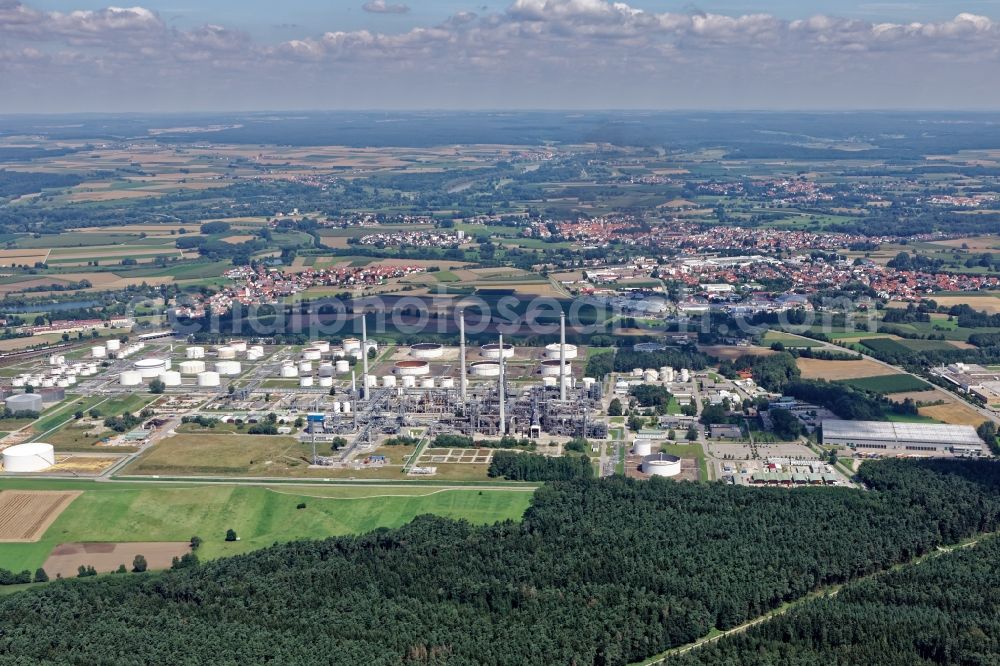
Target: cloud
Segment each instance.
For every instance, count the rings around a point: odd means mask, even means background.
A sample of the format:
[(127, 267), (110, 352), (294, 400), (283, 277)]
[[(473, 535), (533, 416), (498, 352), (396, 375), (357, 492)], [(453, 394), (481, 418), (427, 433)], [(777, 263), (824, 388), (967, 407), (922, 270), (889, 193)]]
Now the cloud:
[(408, 5), (400, 3), (387, 3), (386, 0), (369, 0), (362, 5), (363, 10), (370, 13), (383, 14), (403, 14), (409, 12), (410, 8)]
[[(1000, 21), (966, 12), (944, 21), (881, 23), (847, 17), (820, 15), (790, 20), (763, 13), (658, 12), (606, 0), (514, 0), (502, 11), (461, 12), (441, 22), (394, 32), (370, 28), (295, 34), (288, 40), (265, 44), (222, 24), (183, 29), (166, 24), (155, 10), (143, 6), (62, 12), (43, 11), (15, 0), (0, 0), (0, 68), (5, 74), (5, 87), (61, 85), (75, 68), (74, 84), (123, 91), (174, 86), (183, 93), (203, 82), (209, 95), (257, 95), (264, 107), (277, 89), (306, 105), (372, 104), (379, 99), (398, 99), (398, 105), (437, 105), (445, 94), (452, 104), (632, 106), (694, 104), (748, 105), (750, 100), (799, 100), (810, 106), (821, 100), (855, 100), (860, 107), (884, 96), (890, 106), (906, 105), (908, 99), (934, 97), (934, 105), (1000, 104), (1000, 89), (982, 84), (1000, 73)], [(398, 14), (407, 8), (387, 0), (368, 0), (365, 11)]]

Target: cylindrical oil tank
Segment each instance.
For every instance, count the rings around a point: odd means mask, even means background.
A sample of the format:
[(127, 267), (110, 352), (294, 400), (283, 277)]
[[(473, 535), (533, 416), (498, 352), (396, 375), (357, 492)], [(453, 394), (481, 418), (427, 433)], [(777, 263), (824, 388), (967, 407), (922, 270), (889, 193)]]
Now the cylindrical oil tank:
[(302, 350), (302, 359), (308, 361), (317, 361), (321, 359), (322, 354), (317, 348), (309, 347)]
[[(369, 388), (373, 388), (377, 387), (378, 383), (377, 377), (373, 375), (369, 375), (367, 379), (367, 384)], [(393, 380), (395, 379), (393, 376)]]
[(585, 388), (589, 390), (596, 382), (596, 379), (592, 377), (584, 377), (582, 380)]
[(186, 348), (186, 359), (203, 359), (205, 356), (205, 348), (200, 346), (194, 346)]
[(652, 455), (644, 459), (642, 465), (642, 471), (651, 476), (671, 477), (676, 476), (681, 473), (681, 460), (679, 457), (661, 453)]
[(13, 395), (5, 399), (5, 406), (14, 412), (21, 411), (28, 411), (41, 412), (43, 409), (43, 401), (42, 396), (36, 393), (23, 393)]
[[(545, 357), (549, 359), (554, 359), (558, 360), (560, 357), (560, 343), (546, 344), (545, 351)], [(578, 354), (578, 350), (576, 346), (571, 344), (565, 344), (565, 358), (567, 360), (576, 358)]]
[(337, 414), (341, 413), (342, 407), (342, 405), (340, 401), (336, 401), (332, 403), (332, 409), (333, 413), (337, 413)]
[(158, 376), (169, 369), (169, 364), (166, 359), (158, 358), (144, 358), (134, 363), (135, 370), (139, 372), (144, 379), (150, 379)]
[(640, 378), (643, 376), (643, 369), (641, 368), (634, 368), (631, 372), (631, 376), (633, 377)]
[(299, 382), (299, 386), (304, 388), (313, 386), (313, 376), (301, 376)]
[(294, 365), (282, 365), (280, 372), (280, 376), (283, 378), (293, 378), (298, 376), (298, 368)]
[(101, 345), (102, 346), (95, 346), (91, 348), (91, 356), (94, 358), (105, 358), (107, 355), (107, 350), (105, 346)]
[(350, 402), (343, 402), (342, 407), (343, 407), (343, 411), (346, 415), (347, 414), (351, 413), (352, 409), (352, 406)]
[(420, 383), (421, 388), (430, 389), (434, 388), (435, 383), (433, 378), (423, 378)]
[(336, 361), (335, 366), (335, 371), (339, 374), (347, 373), (350, 369), (350, 365), (349, 361), (341, 359)]
[(335, 358), (342, 358), (346, 355), (345, 351), (342, 346), (331, 346), (330, 351), (331, 356)]
[(396, 387), (396, 377), (392, 375), (386, 375), (381, 378), (382, 386), (387, 388)]
[(247, 351), (247, 342), (240, 340), (238, 341), (232, 341), (227, 345), (230, 347), (237, 353), (243, 353)]
[(205, 371), (207, 366), (203, 360), (187, 360), (180, 363), (180, 372), (185, 375), (196, 375)]
[(689, 382), (691, 377), (689, 370), (685, 368), (680, 370), (680, 382), (685, 383)]
[(4, 470), (11, 473), (44, 471), (55, 464), (54, 447), (50, 444), (38, 442), (32, 442), (9, 447), (2, 452)]
[[(542, 376), (559, 376), (561, 373), (561, 362), (558, 360), (552, 360), (548, 359), (541, 362), (541, 372)], [(565, 372), (567, 375), (571, 374), (572, 370), (570, 363), (566, 361), (565, 366)]]
[(55, 366), (59, 366), (65, 364), (65, 355), (54, 354), (49, 357), (49, 364)]
[(633, 445), (633, 454), (639, 456), (649, 456), (652, 452), (652, 443), (650, 440), (642, 439), (635, 439)]
[(61, 388), (68, 388), (70, 384), (69, 380), (64, 378), (65, 379), (60, 379), (56, 381), (56, 386), (60, 387)]
[(330, 342), (323, 340), (318, 340), (309, 343), (310, 347), (318, 349), (323, 354), (330, 352)]
[(122, 386), (137, 386), (141, 384), (143, 380), (142, 374), (136, 370), (131, 370), (120, 373), (119, 381)]
[(318, 370), (318, 375), (321, 377), (333, 377), (335, 369), (333, 363), (326, 362), (319, 365)]
[(469, 373), (474, 376), (479, 377), (497, 377), (500, 373), (500, 364), (492, 361), (481, 361), (472, 363), (469, 367)]
[(402, 386), (405, 388), (414, 388), (416, 385), (416, 377), (412, 375), (402, 375)]
[(232, 360), (236, 358), (236, 350), (231, 346), (225, 345), (227, 346), (221, 346), (217, 348), (217, 355), (218, 359), (223, 360)]
[(455, 382), (454, 378), (450, 377), (442, 377), (440, 380), (440, 384), (441, 388), (451, 389), (455, 387)]
[(345, 354), (349, 354), (360, 351), (361, 347), (361, 340), (356, 338), (348, 338), (343, 341), (343, 349)]
[(23, 387), (27, 384), (25, 378), (21, 377), (17, 377), (12, 380), (12, 387), (19, 388)]
[(200, 373), (197, 377), (197, 383), (199, 387), (218, 387), (221, 383), (220, 373), (208, 371)]
[(658, 381), (659, 377), (659, 373), (657, 371), (650, 369), (646, 369), (643, 374), (643, 381), (650, 383)]
[(312, 362), (307, 360), (303, 360), (298, 363), (298, 369), (300, 373), (312, 373)]
[(55, 386), (55, 380), (50, 378), (44, 378), (41, 383), (41, 388), (51, 388)]
[(69, 385), (73, 385), (76, 384), (77, 380), (77, 375), (66, 375), (66, 380)]
[(221, 375), (230, 376), (236, 376), (242, 373), (242, 367), (240, 362), (236, 361), (220, 361), (215, 363), (215, 371)]
[(165, 371), (160, 377), (165, 386), (172, 387), (180, 386), (182, 383), (181, 373), (176, 371)]
[(255, 345), (248, 348), (248, 353), (251, 352), (263, 356), (264, 352), (264, 347), (261, 345)]
[(319, 386), (325, 388), (329, 388), (333, 386), (333, 377), (329, 376), (320, 376), (318, 382)]
[(249, 348), (246, 353), (246, 359), (249, 361), (256, 361), (262, 358), (264, 352), (258, 348)]
[(558, 382), (558, 378), (553, 376), (543, 376), (542, 378), (543, 386), (546, 388), (552, 388), (557, 386)]
[(397, 362), (394, 366), (394, 373), (400, 376), (421, 376), (430, 373), (430, 366), (428, 362), (421, 360), (406, 360)]
[(442, 345), (434, 343), (420, 343), (411, 345), (409, 355), (417, 359), (431, 359), (440, 358), (443, 354), (444, 349)]
[(112, 352), (117, 351), (121, 349), (121, 344), (120, 340), (116, 339), (109, 339), (106, 343), (106, 347), (107, 351), (111, 351)]
[[(480, 347), (480, 353), (483, 358), (494, 360), (499, 360), (501, 357), (501, 352), (499, 344), (487, 344)], [(514, 354), (514, 345), (505, 342), (502, 352), (503, 358), (511, 358)]]

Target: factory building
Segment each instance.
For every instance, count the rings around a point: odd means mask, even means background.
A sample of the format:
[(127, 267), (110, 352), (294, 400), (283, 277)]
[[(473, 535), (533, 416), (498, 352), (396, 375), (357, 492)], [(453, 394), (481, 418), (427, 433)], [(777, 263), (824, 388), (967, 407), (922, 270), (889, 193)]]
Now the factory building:
[(822, 424), (823, 443), (832, 446), (843, 446), (871, 452), (902, 453), (967, 453), (971, 449), (982, 450), (983, 443), (972, 426), (912, 423), (900, 423), (873, 421), (858, 421), (824, 420)]

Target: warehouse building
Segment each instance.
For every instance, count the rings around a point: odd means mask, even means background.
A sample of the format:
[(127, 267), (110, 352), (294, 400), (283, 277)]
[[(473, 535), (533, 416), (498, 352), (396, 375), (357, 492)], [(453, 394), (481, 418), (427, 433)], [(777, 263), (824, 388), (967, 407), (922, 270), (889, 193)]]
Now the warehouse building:
[(822, 424), (823, 444), (848, 447), (871, 452), (902, 453), (955, 453), (966, 455), (971, 448), (982, 451), (983, 443), (972, 426), (913, 423), (900, 423), (873, 421), (824, 420)]

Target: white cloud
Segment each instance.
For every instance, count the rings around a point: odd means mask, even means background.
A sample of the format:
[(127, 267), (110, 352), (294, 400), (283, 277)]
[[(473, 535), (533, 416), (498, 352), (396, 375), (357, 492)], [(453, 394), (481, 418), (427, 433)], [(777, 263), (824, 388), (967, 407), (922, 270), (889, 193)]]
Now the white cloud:
[(384, 0), (369, 0), (362, 5), (363, 10), (370, 13), (385, 14), (404, 14), (410, 11), (410, 6), (400, 3), (389, 3)]

